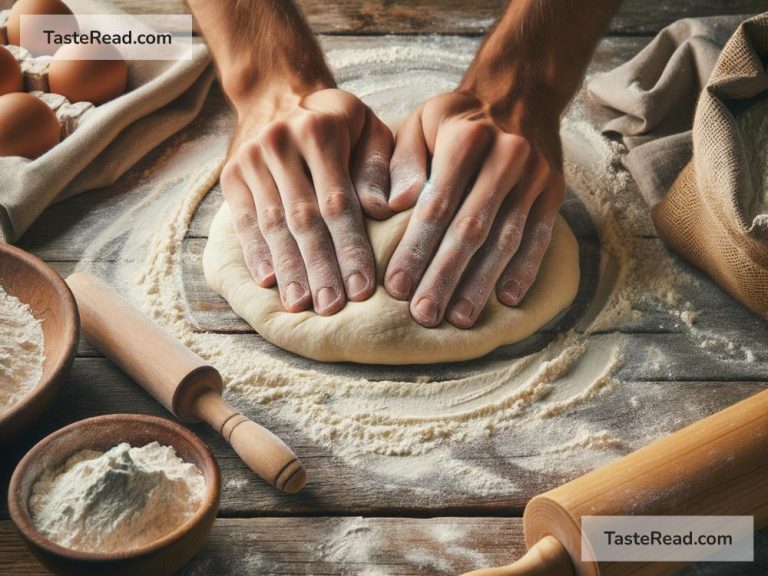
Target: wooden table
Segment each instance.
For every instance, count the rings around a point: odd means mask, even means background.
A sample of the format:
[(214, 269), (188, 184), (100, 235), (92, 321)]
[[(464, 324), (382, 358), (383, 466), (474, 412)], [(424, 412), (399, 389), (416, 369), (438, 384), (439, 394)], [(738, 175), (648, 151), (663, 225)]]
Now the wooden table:
[[(424, 501), (409, 485), (392, 482), (385, 486), (312, 444), (305, 436), (285, 424), (266, 422), (300, 454), (312, 476), (312, 483), (301, 495), (285, 496), (258, 482), (223, 442), (204, 427), (193, 427), (213, 449), (221, 465), (224, 480), (220, 516), (206, 545), (181, 574), (452, 574), (482, 566), (509, 563), (523, 552), (521, 512), (530, 497), (568, 478), (534, 474), (515, 468), (514, 461), (495, 463), (499, 472), (519, 475), (524, 490), (504, 498), (481, 499), (454, 491)], [(755, 362), (726, 370), (689, 341), (666, 319), (653, 316), (626, 331), (633, 344), (620, 376), (628, 389), (658, 389), (662, 412), (672, 405), (678, 409), (677, 427), (720, 409), (762, 389), (768, 379), (768, 355), (760, 354)], [(383, 34), (482, 34), (501, 6), (503, 0), (379, 2), (363, 0), (341, 0), (333, 3), (305, 0), (301, 3), (317, 31), (324, 34), (325, 47), (367, 45), (389, 41)], [(134, 412), (168, 416), (160, 406), (84, 341), (57, 406), (44, 416), (30, 436), (2, 458), (0, 480), (5, 487), (15, 463), (32, 444), (58, 427), (87, 417), (114, 412)], [(18, 244), (66, 274), (73, 269), (89, 240), (78, 233), (79, 223), (89, 218), (98, 200), (118, 193), (138, 174), (172, 152), (180, 140), (205, 129), (214, 118), (230, 117), (225, 100), (215, 87), (195, 124), (154, 151), (113, 187), (73, 199), (49, 209)], [(731, 13), (752, 13), (764, 8), (760, 0), (701, 0), (684, 3), (627, 0), (594, 58), (589, 73), (607, 70), (633, 56), (663, 26), (679, 17)], [(195, 322), (202, 329), (236, 332), (244, 327), (204, 285), (199, 272), (199, 259), (213, 210), (220, 200), (218, 189), (213, 191), (195, 216), (184, 244), (187, 295)], [(750, 342), (756, 350), (768, 350), (768, 324), (743, 309), (701, 275), (701, 283), (690, 295), (705, 318), (733, 338)], [(9, 520), (5, 503), (0, 504), (0, 574), (47, 574), (26, 551)], [(689, 568), (685, 574), (759, 575), (768, 573), (768, 532), (759, 533), (754, 565), (700, 565)], [(575, 204), (566, 209), (582, 246), (583, 258), (596, 254), (597, 240), (588, 222), (582, 222)], [(119, 1), (115, 3), (135, 13), (183, 12), (181, 2), (159, 0)], [(650, 343), (673, 351), (669, 365), (650, 366), (642, 352)], [(639, 226), (637, 236), (648, 242), (660, 242), (652, 228)], [(468, 459), (490, 459), (480, 450), (474, 450)], [(615, 414), (611, 418), (630, 427), (626, 415)], [(600, 112), (594, 109), (589, 121), (599, 124)]]

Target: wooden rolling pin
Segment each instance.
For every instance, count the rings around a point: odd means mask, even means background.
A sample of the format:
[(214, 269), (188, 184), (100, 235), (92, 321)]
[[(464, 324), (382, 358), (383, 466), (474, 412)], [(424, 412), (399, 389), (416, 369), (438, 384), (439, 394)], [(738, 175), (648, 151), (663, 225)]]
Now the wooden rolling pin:
[(768, 525), (768, 389), (609, 464), (532, 499), (524, 511), (525, 541), (529, 551), (521, 560), (509, 566), (475, 571), (464, 576), (629, 576), (667, 576), (682, 568), (683, 563), (590, 562), (581, 560), (581, 516), (642, 515), (737, 515), (754, 516), (755, 531)]
[(177, 417), (186, 422), (205, 421), (227, 440), (245, 463), (259, 476), (277, 488), (288, 493), (299, 492), (306, 483), (306, 471), (297, 457), (277, 436), (234, 410), (222, 397), (223, 383), (218, 371), (159, 327), (104, 283), (90, 274), (74, 273), (66, 279), (78, 304), (83, 333), (93, 345), (120, 367)]

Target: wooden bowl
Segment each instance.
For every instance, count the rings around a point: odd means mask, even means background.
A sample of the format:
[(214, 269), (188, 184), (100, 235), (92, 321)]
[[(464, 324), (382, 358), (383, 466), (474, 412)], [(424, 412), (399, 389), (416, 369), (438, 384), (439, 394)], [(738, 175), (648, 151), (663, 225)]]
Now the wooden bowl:
[(8, 445), (32, 425), (54, 400), (71, 367), (75, 355), (79, 337), (79, 317), (73, 295), (59, 274), (38, 258), (16, 247), (0, 242), (0, 283), (6, 292), (29, 306), (33, 316), (41, 321), (44, 335), (45, 360), (41, 379), (27, 395), (0, 415), (0, 449)]
[[(8, 500), (10, 515), (29, 548), (44, 566), (56, 574), (71, 575), (109, 574), (113, 576), (142, 574), (161, 575), (168, 574), (186, 564), (201, 547), (216, 517), (220, 494), (220, 474), (218, 465), (212, 453), (202, 440), (186, 428), (168, 420), (152, 416), (128, 414), (118, 414), (96, 417), (80, 421), (58, 430), (42, 440), (30, 450), (16, 467), (10, 482)], [(105, 451), (124, 441), (134, 446), (142, 446), (154, 441), (174, 447), (180, 458), (199, 467), (205, 477), (206, 491), (202, 504), (195, 515), (168, 535), (145, 546), (120, 552), (98, 553), (71, 550), (55, 544), (38, 531), (33, 522), (28, 505), (33, 486), (44, 470), (62, 465), (68, 457), (83, 449)]]

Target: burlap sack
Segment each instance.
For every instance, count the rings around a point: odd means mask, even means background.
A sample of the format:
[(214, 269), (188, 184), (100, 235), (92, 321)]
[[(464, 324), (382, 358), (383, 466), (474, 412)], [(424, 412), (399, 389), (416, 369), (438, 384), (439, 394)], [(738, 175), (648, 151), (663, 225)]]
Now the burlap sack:
[[(746, 306), (760, 315), (768, 317), (768, 214), (747, 215), (746, 206), (753, 194), (768, 194), (753, 182), (745, 148), (757, 144), (739, 134), (735, 116), (756, 101), (768, 98), (768, 77), (765, 66), (768, 61), (768, 12), (742, 23), (725, 46), (698, 101), (693, 127), (693, 157), (676, 179), (663, 200), (652, 209), (653, 220), (660, 235), (675, 251), (704, 270), (726, 290)], [(766, 150), (762, 158), (768, 158)]]

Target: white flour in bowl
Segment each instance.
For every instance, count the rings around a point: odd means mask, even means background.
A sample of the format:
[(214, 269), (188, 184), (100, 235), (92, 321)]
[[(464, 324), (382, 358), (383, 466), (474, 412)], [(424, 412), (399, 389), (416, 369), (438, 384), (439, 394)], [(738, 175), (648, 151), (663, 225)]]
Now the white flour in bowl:
[(61, 546), (75, 550), (102, 553), (130, 550), (147, 545), (169, 534), (194, 515), (202, 503), (205, 491), (205, 478), (198, 467), (179, 458), (173, 448), (153, 442), (142, 447), (132, 447), (127, 443), (121, 443), (104, 453), (88, 450), (80, 451), (70, 457), (61, 467), (45, 471), (34, 486), (29, 506), (35, 526), (48, 538)]
[(44, 338), (41, 322), (33, 316), (28, 306), (15, 297), (7, 293), (0, 284), (0, 417), (35, 387), (42, 375), (45, 357), (44, 352)]

